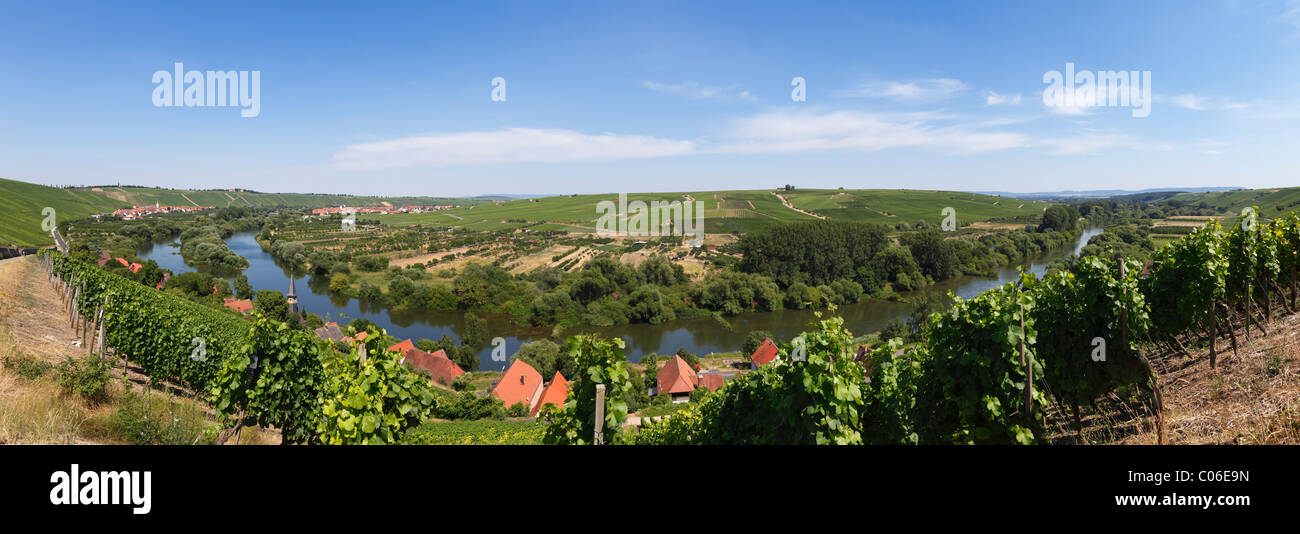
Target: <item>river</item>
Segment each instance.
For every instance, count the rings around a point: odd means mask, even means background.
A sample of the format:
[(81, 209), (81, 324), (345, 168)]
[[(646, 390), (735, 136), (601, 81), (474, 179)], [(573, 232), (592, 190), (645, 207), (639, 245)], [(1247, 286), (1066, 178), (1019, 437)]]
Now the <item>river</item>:
[[(630, 361), (639, 361), (644, 354), (673, 354), (681, 347), (696, 355), (738, 351), (748, 331), (766, 330), (785, 340), (803, 331), (814, 318), (813, 311), (786, 310), (774, 312), (748, 313), (726, 318), (733, 328), (728, 329), (711, 319), (677, 320), (658, 325), (636, 324), (608, 327), (584, 327), (581, 331), (621, 337), (626, 343), (626, 353)], [(437, 339), (445, 333), (457, 338), (464, 325), (462, 312), (394, 312), (371, 303), (330, 294), (327, 279), (300, 275), (296, 280), (300, 306), (331, 321), (346, 322), (356, 318), (366, 318), (399, 339)], [(255, 290), (268, 289), (287, 291), (290, 272), (277, 264), (257, 243), (252, 232), (242, 232), (229, 238), (226, 243), (233, 251), (248, 259), (250, 266), (244, 272)], [(839, 307), (838, 314), (843, 317), (847, 328), (857, 336), (882, 329), (891, 319), (908, 315), (912, 306), (907, 303), (867, 299), (862, 302)], [(998, 269), (994, 278), (963, 276), (947, 280), (914, 292), (903, 293), (904, 298), (934, 292), (942, 294), (951, 291), (965, 299), (1015, 279), (1018, 265)], [(482, 314), (494, 335), (505, 339), (506, 354), (513, 354), (524, 342), (549, 337), (550, 329), (528, 329), (512, 324), (507, 315)], [(176, 247), (164, 243), (142, 249), (138, 255), (176, 273), (196, 270), (184, 264)], [(1084, 230), (1072, 250), (1060, 250), (1023, 263), (1035, 274), (1041, 277), (1051, 262), (1078, 254), (1089, 239), (1103, 231), (1096, 228)], [(478, 354), (482, 363), (479, 370), (502, 370), (504, 363), (492, 361), (490, 345)]]

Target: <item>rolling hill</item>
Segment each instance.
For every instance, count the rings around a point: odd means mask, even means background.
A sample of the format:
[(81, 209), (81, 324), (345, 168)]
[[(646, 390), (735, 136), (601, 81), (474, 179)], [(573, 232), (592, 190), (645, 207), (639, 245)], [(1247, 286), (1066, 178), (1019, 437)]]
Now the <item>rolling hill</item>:
[(1238, 216), (1243, 208), (1254, 206), (1259, 206), (1261, 217), (1275, 217), (1293, 210), (1300, 211), (1300, 187), (1287, 187), (1289, 188), (1257, 189), (1196, 193), (1184, 193), (1172, 196), (1165, 202), (1179, 202), (1190, 205), (1201, 205), (1220, 210), (1226, 215)]
[(317, 208), (343, 205), (356, 206), (378, 206), (387, 203), (394, 205), (470, 205), (486, 202), (482, 200), (435, 197), (409, 196), (390, 197), (294, 193), (267, 193), (244, 190), (223, 189), (203, 190), (188, 190), (131, 186), (98, 186), (80, 189), (79, 191), (101, 195), (132, 205), (147, 205), (158, 204), (176, 206), (211, 206), (216, 207), (243, 206), (266, 207), (300, 207)]
[[(785, 223), (812, 219), (819, 216), (831, 219), (880, 223), (893, 226), (902, 223), (912, 225), (922, 220), (938, 226), (942, 218), (941, 211), (946, 207), (953, 207), (961, 224), (997, 219), (1002, 220), (1037, 216), (1048, 204), (1043, 202), (960, 192), (905, 190), (801, 190), (793, 192), (779, 192), (798, 210), (784, 205), (772, 190), (741, 190), (735, 191), (641, 193), (628, 194), (628, 200), (665, 201), (693, 199), (704, 203), (705, 229), (706, 233), (730, 233), (741, 234)], [(386, 224), (408, 224), (431, 223), (476, 230), (503, 229), (541, 222), (539, 229), (572, 230), (592, 230), (598, 215), (596, 205), (603, 200), (617, 200), (617, 194), (557, 196), (497, 202), (433, 213), (387, 215), (372, 217)]]
[(43, 210), (47, 207), (53, 208), (57, 222), (79, 219), (95, 214), (129, 206), (129, 204), (96, 193), (51, 187), (0, 178), (0, 245), (41, 246), (54, 244), (46, 231), (42, 230)]

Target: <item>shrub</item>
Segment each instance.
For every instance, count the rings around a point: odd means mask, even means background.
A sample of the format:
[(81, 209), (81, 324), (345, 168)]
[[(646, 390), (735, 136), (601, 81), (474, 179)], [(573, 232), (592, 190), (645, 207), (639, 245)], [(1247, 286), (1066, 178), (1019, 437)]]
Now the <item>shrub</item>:
[(107, 384), (110, 378), (107, 364), (97, 356), (89, 355), (78, 360), (69, 355), (58, 365), (59, 384), (65, 391), (76, 394), (93, 403), (105, 402), (108, 398)]
[(508, 410), (508, 415), (511, 417), (525, 417), (529, 415), (529, 407), (524, 402), (520, 401), (510, 406)]
[(211, 444), (215, 442), (217, 426), (211, 424), (205, 419), (202, 411), (195, 405), (172, 400), (168, 397), (151, 395), (144, 396), (128, 391), (122, 398), (121, 404), (110, 420), (110, 432), (120, 439), (136, 445), (172, 445)]
[(20, 355), (14, 356), (7, 356), (3, 358), (3, 363), (5, 368), (13, 369), (23, 378), (29, 380), (34, 380), (42, 376), (53, 368), (51, 364), (28, 356)]

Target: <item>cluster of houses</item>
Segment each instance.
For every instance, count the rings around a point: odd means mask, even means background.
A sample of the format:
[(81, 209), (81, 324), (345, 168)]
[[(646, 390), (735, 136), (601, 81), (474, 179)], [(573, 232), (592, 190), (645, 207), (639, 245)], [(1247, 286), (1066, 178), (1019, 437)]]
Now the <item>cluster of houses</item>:
[[(112, 260), (117, 262), (134, 274), (138, 272), (144, 265), (137, 262), (132, 262), (120, 257), (113, 257), (106, 251), (101, 250), (97, 262), (98, 267), (103, 267)], [(162, 289), (170, 277), (172, 273), (165, 272), (162, 279), (156, 285), (156, 289)]]
[(107, 214), (96, 214), (92, 216), (97, 219), (103, 216), (109, 216), (116, 217), (126, 220), (134, 220), (148, 215), (164, 213), (189, 213), (212, 209), (215, 208), (210, 206), (162, 206), (156, 203), (154, 206), (142, 206), (136, 205), (128, 209), (119, 209)]
[(321, 208), (312, 209), (312, 215), (318, 216), (339, 215), (352, 213), (359, 214), (375, 214), (418, 213), (451, 209), (453, 205), (440, 205), (436, 206), (373, 206), (351, 207), (345, 206)]
[[(723, 386), (726, 382), (739, 374), (734, 371), (708, 371), (700, 372), (679, 356), (674, 355), (657, 373), (657, 385), (649, 391), (650, 396), (668, 395), (673, 403), (689, 402), (691, 393), (699, 388), (705, 388), (711, 391), (715, 391)], [(779, 349), (769, 337), (759, 346), (751, 356), (751, 368), (754, 369), (771, 363), (778, 358)]]
[[(490, 394), (501, 400), (507, 408), (521, 403), (527, 408), (529, 415), (535, 417), (546, 404), (562, 407), (568, 394), (569, 382), (557, 371), (549, 382), (531, 365), (516, 358), (490, 390)], [(737, 375), (737, 371), (700, 371), (697, 366), (693, 367), (679, 356), (675, 355), (657, 372), (657, 385), (648, 392), (651, 396), (667, 395), (673, 403), (689, 402), (691, 392), (699, 388), (716, 391)], [(402, 362), (427, 371), (432, 381), (447, 387), (466, 372), (441, 349), (431, 353), (418, 349), (409, 338), (387, 348), (403, 355)], [(327, 340), (349, 342), (364, 341), (369, 333), (361, 332), (354, 337), (345, 335), (338, 322), (332, 322), (314, 330), (317, 336)], [(775, 343), (769, 338), (764, 340), (751, 356), (751, 368), (756, 369), (778, 359), (779, 350)], [(222, 304), (243, 314), (255, 307), (250, 299), (226, 298)], [(303, 314), (297, 305), (296, 292), (291, 278), (287, 301), (292, 314)]]

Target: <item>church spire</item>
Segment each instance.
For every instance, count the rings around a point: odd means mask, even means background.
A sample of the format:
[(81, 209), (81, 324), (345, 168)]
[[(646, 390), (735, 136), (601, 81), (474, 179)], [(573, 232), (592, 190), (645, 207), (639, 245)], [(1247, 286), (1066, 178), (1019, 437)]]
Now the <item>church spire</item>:
[(297, 304), (298, 300), (295, 285), (295, 279), (290, 275), (290, 282), (288, 292), (286, 295), (286, 299), (289, 313), (292, 315), (298, 315), (298, 306)]

